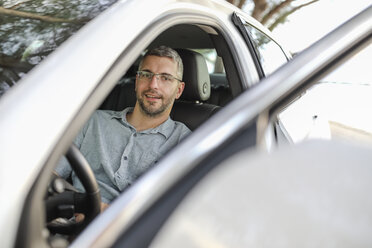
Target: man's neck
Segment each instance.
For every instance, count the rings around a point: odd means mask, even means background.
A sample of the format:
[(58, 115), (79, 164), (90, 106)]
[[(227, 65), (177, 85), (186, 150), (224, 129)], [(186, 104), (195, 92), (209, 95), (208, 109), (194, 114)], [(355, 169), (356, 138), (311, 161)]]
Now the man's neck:
[(170, 113), (166, 112), (163, 113), (158, 116), (153, 117), (147, 115), (140, 110), (138, 105), (136, 103), (136, 105), (132, 113), (128, 112), (126, 118), (129, 124), (130, 123), (137, 131), (141, 131), (157, 127), (158, 126), (165, 122), (168, 118)]

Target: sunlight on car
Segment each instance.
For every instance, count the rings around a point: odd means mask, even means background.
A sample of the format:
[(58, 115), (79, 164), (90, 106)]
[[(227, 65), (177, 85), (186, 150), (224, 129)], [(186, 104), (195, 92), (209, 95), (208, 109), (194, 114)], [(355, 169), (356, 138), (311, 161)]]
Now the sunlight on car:
[(295, 143), (311, 138), (331, 139), (338, 138), (343, 138), (370, 143), (372, 143), (372, 119), (369, 114), (372, 103), (372, 71), (366, 67), (372, 55), (372, 46), (370, 45), (355, 56), (311, 88), (302, 97), (280, 114), (280, 122), (286, 129), (289, 135)]

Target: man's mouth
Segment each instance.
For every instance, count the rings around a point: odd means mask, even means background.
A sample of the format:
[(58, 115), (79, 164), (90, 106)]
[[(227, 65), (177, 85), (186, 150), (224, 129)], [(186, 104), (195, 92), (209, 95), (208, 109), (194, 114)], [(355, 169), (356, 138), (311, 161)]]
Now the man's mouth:
[(162, 98), (161, 97), (161, 96), (157, 94), (149, 93), (145, 93), (144, 96), (150, 101), (155, 101)]

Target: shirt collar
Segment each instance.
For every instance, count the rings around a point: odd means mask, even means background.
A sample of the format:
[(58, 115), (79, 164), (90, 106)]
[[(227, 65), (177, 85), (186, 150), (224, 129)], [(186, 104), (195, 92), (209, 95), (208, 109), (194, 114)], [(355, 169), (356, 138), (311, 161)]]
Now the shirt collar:
[[(163, 135), (167, 138), (170, 136), (174, 128), (175, 123), (174, 122), (169, 116), (168, 119), (164, 122), (158, 126), (154, 128), (141, 131), (138, 133), (159, 133)], [(135, 131), (135, 129), (131, 124), (127, 122), (126, 116), (128, 112), (133, 112), (134, 108), (132, 107), (128, 107), (121, 111), (116, 111), (112, 113), (112, 117), (110, 118), (121, 119), (124, 124), (134, 129)]]
[(118, 111), (112, 112), (112, 114), (111, 118), (120, 119), (125, 123), (128, 123), (130, 125), (127, 121), (126, 116), (128, 112), (133, 112), (134, 108), (132, 107), (128, 107), (121, 111)]
[(174, 122), (169, 116), (168, 118), (165, 122), (158, 126), (152, 129), (149, 129), (151, 133), (160, 133), (166, 137), (168, 139), (173, 131), (175, 123)]

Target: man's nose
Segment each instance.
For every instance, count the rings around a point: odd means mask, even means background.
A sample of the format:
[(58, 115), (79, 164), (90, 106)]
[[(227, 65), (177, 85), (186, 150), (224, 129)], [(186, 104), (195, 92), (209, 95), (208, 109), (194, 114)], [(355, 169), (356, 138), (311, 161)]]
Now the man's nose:
[(152, 88), (157, 89), (159, 85), (159, 79), (160, 81), (159, 77), (158, 79), (159, 75), (153, 75), (153, 78), (152, 76), (151, 80), (149, 84), (149, 87)]

